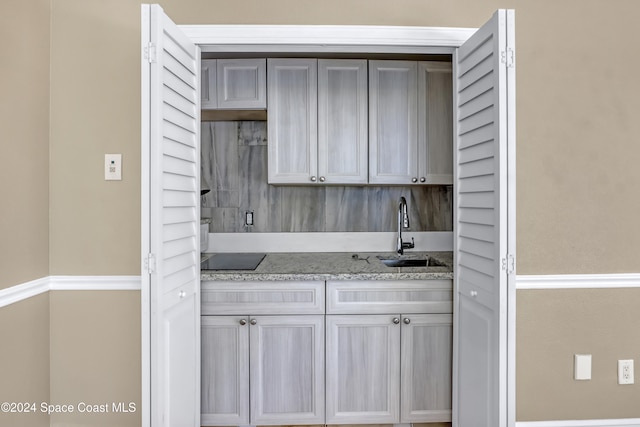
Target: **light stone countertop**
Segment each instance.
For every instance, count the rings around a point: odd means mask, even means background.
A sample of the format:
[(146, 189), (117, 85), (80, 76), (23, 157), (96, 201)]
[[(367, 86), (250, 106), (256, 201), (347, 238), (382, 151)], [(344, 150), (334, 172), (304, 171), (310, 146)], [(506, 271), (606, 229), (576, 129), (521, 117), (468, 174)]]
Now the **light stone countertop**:
[[(429, 256), (444, 265), (427, 267), (387, 267), (376, 257), (380, 255), (386, 258), (399, 257), (394, 253), (367, 252), (353, 253), (268, 253), (255, 270), (201, 270), (201, 281), (279, 281), (302, 280), (414, 280), (447, 279), (453, 279), (453, 252), (414, 252), (406, 251), (402, 258), (422, 258)], [(203, 254), (202, 261), (208, 258), (215, 254)]]

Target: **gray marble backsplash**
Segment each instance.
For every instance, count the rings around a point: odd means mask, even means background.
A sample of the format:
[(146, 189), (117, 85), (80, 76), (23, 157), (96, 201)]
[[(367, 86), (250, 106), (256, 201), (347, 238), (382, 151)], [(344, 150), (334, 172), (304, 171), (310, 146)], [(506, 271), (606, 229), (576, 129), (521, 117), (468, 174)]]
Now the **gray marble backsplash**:
[[(452, 186), (275, 186), (267, 184), (267, 123), (262, 121), (247, 122), (203, 122), (201, 126), (201, 162), (202, 172), (201, 187), (212, 191), (202, 197), (202, 217), (211, 217), (210, 232), (387, 232), (397, 230), (397, 210), (399, 198), (404, 195), (409, 206), (412, 231), (452, 231)], [(249, 227), (244, 225), (245, 211), (254, 211), (254, 225)]]

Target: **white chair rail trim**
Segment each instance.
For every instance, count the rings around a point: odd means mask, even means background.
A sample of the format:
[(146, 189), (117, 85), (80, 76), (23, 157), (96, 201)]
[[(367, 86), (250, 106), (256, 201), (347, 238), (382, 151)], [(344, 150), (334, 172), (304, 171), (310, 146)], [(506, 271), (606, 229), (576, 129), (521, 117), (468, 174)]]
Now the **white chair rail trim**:
[(566, 289), (603, 289), (626, 288), (633, 288), (640, 287), (640, 274), (636, 273), (626, 274), (589, 274), (567, 275), (518, 275), (516, 279), (516, 290), (543, 290)]
[(516, 422), (516, 427), (633, 427), (640, 427), (640, 418), (635, 418), (631, 419), (613, 419), (591, 420), (575, 420), (553, 421), (540, 421), (520, 422)]
[(126, 290), (141, 291), (141, 280), (140, 276), (49, 276), (38, 279), (4, 289), (0, 290), (0, 308), (38, 295), (50, 291), (75, 290), (97, 291), (108, 290)]

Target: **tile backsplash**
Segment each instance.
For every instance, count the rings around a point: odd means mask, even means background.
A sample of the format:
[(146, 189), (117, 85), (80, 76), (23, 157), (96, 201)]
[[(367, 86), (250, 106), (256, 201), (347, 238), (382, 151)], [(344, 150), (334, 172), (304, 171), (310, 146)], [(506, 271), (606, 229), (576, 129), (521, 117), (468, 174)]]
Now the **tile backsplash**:
[[(398, 202), (401, 196), (405, 197), (409, 206), (412, 231), (452, 231), (452, 186), (275, 186), (267, 184), (267, 121), (245, 121), (241, 122), (202, 122), (201, 127), (201, 187), (212, 191), (202, 197), (202, 217), (212, 218), (209, 232), (380, 232), (396, 231)], [(245, 226), (245, 211), (254, 211), (254, 226)]]

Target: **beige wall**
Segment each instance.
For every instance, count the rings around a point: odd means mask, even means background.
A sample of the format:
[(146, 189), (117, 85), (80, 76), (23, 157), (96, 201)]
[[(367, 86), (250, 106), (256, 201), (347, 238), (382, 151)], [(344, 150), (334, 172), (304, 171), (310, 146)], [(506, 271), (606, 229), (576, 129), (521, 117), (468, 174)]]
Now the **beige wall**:
[(0, 425), (16, 427), (36, 427), (49, 426), (49, 418), (47, 414), (40, 412), (40, 402), (50, 402), (49, 384), (50, 378), (49, 353), (49, 294), (42, 294), (24, 301), (0, 308), (0, 402), (29, 402), (36, 403), (36, 413), (8, 413), (0, 412)]
[[(50, 1), (46, 0), (3, 0), (0, 4), (0, 34), (3, 41), (0, 48), (0, 199), (0, 290), (48, 275), (49, 263), (48, 235), (49, 231), (48, 215), (49, 193), (48, 183), (49, 161), (49, 30)], [(41, 295), (0, 309), (0, 402), (34, 402), (49, 401), (49, 300), (48, 295)], [(41, 412), (26, 414), (0, 413), (0, 425), (39, 427), (49, 425), (49, 417)]]
[(129, 413), (82, 413), (77, 411), (72, 414), (51, 414), (51, 426), (138, 427), (141, 423), (141, 388), (140, 293), (133, 291), (62, 291), (51, 293), (51, 402), (75, 404), (108, 405), (110, 410), (113, 402), (135, 403), (137, 411)]
[[(518, 274), (639, 272), (640, 227), (636, 225), (640, 171), (634, 164), (639, 155), (640, 84), (635, 75), (640, 60), (627, 45), (634, 39), (640, 4), (635, 0), (618, 0), (614, 5), (604, 0), (481, 0), (400, 0), (392, 2), (380, 0), (176, 0), (160, 2), (177, 23), (378, 24), (385, 25), (479, 26), (500, 6), (516, 9), (518, 129)], [(46, 69), (49, 1), (11, 1), (0, 5), (0, 31), (25, 46), (3, 45), (2, 57), (13, 60), (2, 67), (3, 111), (0, 117), (3, 139), (2, 154), (10, 168), (1, 168), (0, 198), (13, 208), (2, 212), (1, 288), (47, 275), (90, 275), (139, 274), (140, 188), (139, 3), (126, 0), (68, 0), (51, 2), (50, 74)], [(640, 417), (625, 403), (637, 399), (639, 386), (611, 386), (611, 361), (638, 350), (621, 343), (628, 323), (637, 325), (640, 315), (628, 301), (638, 301), (638, 293), (608, 292), (518, 291), (518, 419)], [(125, 389), (139, 397), (140, 378), (131, 366), (139, 364), (139, 297), (134, 293), (62, 292), (51, 295), (51, 396), (61, 399), (129, 399)], [(572, 368), (566, 359), (581, 351), (594, 354), (594, 381), (579, 384), (570, 380)], [(123, 153), (123, 181), (104, 182), (102, 167), (104, 153)], [(0, 312), (10, 324), (22, 317), (37, 318), (40, 312), (31, 307), (22, 312), (3, 307)], [(585, 399), (575, 406), (571, 392), (539, 405), (539, 399), (554, 389), (574, 391)], [(105, 419), (56, 417), (52, 422), (99, 426)], [(28, 75), (29, 87), (18, 84)], [(36, 343), (20, 343), (26, 350)], [(50, 132), (45, 126), (51, 111)], [(47, 104), (50, 75), (50, 111)], [(577, 297), (581, 304), (569, 310)], [(610, 346), (600, 346), (606, 336)]]
[(637, 77), (640, 56), (631, 53), (627, 41), (636, 40), (640, 3), (634, 0), (621, 0), (613, 3), (601, 0), (575, 0), (569, 1), (538, 0), (516, 2), (517, 41), (517, 213), (518, 274), (593, 273), (640, 272), (640, 229), (638, 225), (640, 170), (636, 163), (640, 156), (640, 119), (640, 81)]
[(49, 193), (48, 178), (49, 162), (49, 0), (3, 0), (0, 4), (0, 33), (4, 42), (0, 44), (0, 163), (0, 204), (0, 289), (42, 277), (48, 275), (49, 261), (48, 239), (49, 231), (48, 215)]
[[(588, 289), (584, 290), (523, 290), (518, 292), (517, 313), (517, 419), (521, 421), (538, 420), (640, 418), (640, 388), (638, 384), (638, 372), (636, 368), (636, 385), (617, 385), (617, 359), (635, 359), (636, 367), (640, 362), (640, 341), (637, 334), (640, 329), (640, 318), (637, 307), (640, 300), (640, 289), (617, 289), (613, 290)], [(592, 354), (592, 379), (588, 381), (573, 381), (573, 354)]]

